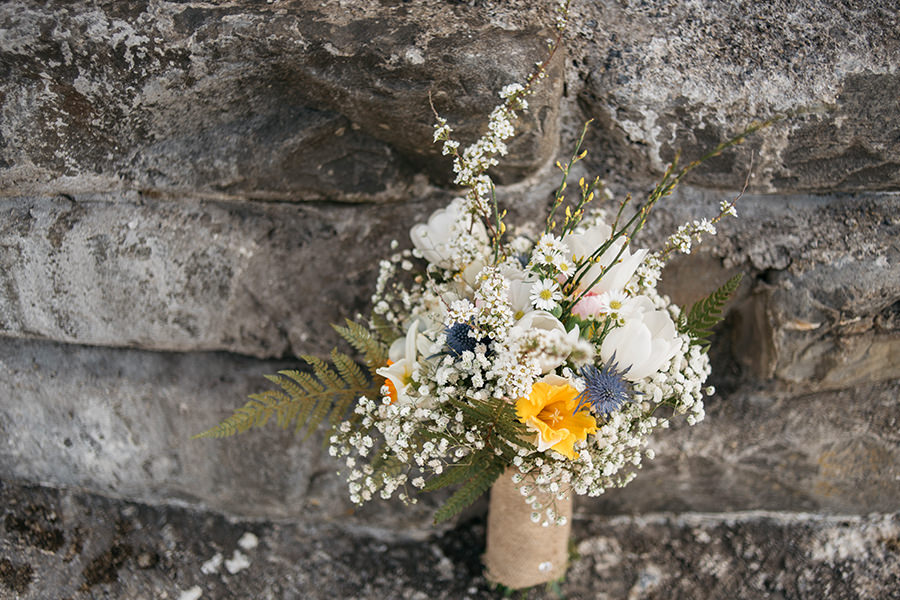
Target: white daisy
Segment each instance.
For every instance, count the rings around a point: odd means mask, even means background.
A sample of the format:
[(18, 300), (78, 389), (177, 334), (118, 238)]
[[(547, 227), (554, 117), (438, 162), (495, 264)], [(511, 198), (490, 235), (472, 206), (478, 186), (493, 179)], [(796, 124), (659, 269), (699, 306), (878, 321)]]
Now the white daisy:
[(557, 282), (551, 279), (544, 279), (537, 282), (532, 286), (530, 298), (532, 304), (536, 309), (550, 311), (554, 309), (563, 297)]

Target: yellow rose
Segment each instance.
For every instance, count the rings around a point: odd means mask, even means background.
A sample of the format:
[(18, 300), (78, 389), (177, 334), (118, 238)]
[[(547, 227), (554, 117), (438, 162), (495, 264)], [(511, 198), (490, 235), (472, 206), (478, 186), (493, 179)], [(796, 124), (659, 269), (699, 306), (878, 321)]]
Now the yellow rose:
[(574, 445), (576, 441), (584, 441), (589, 433), (597, 432), (596, 420), (589, 414), (588, 409), (577, 411), (579, 392), (563, 378), (549, 374), (534, 384), (530, 396), (518, 399), (516, 403), (517, 415), (520, 421), (537, 433), (537, 447), (540, 452), (551, 448), (570, 459), (576, 459)]

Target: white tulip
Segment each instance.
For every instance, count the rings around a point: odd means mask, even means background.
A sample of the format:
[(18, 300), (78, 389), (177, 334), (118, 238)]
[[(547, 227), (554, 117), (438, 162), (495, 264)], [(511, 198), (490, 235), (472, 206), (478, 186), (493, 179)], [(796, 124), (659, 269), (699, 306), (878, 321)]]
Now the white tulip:
[[(631, 278), (649, 251), (645, 249), (640, 249), (633, 253), (625, 246), (625, 238), (620, 237), (590, 266), (582, 277), (579, 291), (589, 291), (595, 294), (623, 289)], [(592, 255), (594, 251), (608, 241), (612, 233), (611, 227), (603, 223), (598, 223), (590, 227), (567, 236), (564, 240), (571, 250), (571, 256), (573, 260), (586, 258)], [(588, 290), (587, 288), (618, 256), (619, 260), (609, 268), (600, 280)]]
[(614, 357), (620, 371), (628, 369), (624, 374), (625, 378), (633, 382), (640, 380), (659, 371), (675, 354), (682, 346), (674, 323), (666, 311), (656, 309), (648, 297), (639, 296), (629, 300), (624, 311), (625, 319), (624, 325), (614, 328), (606, 335), (600, 349), (600, 356), (606, 362)]

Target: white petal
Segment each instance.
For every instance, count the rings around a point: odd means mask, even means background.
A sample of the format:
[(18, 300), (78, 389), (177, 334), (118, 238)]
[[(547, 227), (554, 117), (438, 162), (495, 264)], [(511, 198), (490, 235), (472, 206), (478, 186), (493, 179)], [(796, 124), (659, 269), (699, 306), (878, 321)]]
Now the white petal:
[(601, 347), (601, 357), (607, 362), (615, 353), (615, 359), (621, 371), (628, 367), (630, 370), (624, 375), (628, 380), (635, 381), (643, 376), (637, 378), (634, 374), (642, 369), (642, 365), (650, 355), (652, 348), (650, 332), (641, 322), (633, 322), (612, 330), (608, 333)]

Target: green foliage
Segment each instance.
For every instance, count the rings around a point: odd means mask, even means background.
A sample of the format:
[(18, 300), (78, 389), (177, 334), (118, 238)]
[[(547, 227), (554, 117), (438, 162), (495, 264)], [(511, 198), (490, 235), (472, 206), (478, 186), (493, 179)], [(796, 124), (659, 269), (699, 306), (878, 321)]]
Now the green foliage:
[(678, 319), (677, 326), (679, 331), (687, 334), (696, 342), (700, 344), (704, 352), (708, 350), (710, 344), (709, 337), (712, 333), (712, 329), (722, 318), (722, 310), (727, 301), (737, 289), (743, 277), (743, 273), (738, 273), (727, 281), (709, 296), (695, 303), (686, 316), (683, 310)]
[(474, 454), (471, 461), (467, 466), (456, 467), (465, 470), (460, 480), (464, 480), (463, 484), (446, 502), (435, 514), (434, 519), (435, 524), (448, 520), (459, 513), (473, 502), (485, 492), (503, 472), (505, 468), (505, 461), (494, 454), (492, 450), (486, 449)]
[(246, 432), (252, 427), (262, 427), (268, 422), (273, 414), (277, 413), (280, 424), (286, 415), (285, 407), (286, 401), (290, 399), (281, 392), (270, 390), (248, 396), (250, 400), (242, 407), (238, 409), (227, 419), (213, 428), (193, 437), (196, 438), (220, 438)]
[(375, 374), (375, 370), (386, 363), (387, 350), (384, 344), (372, 336), (365, 327), (347, 320), (347, 327), (336, 327), (337, 332), (364, 356), (369, 372), (367, 376), (351, 357), (334, 349), (331, 354), (331, 364), (313, 356), (301, 356), (311, 369), (312, 373), (295, 370), (286, 370), (265, 377), (279, 388), (249, 395), (250, 400), (221, 423), (210, 429), (194, 436), (194, 438), (222, 438), (245, 432), (251, 428), (265, 426), (274, 414), (278, 425), (283, 428), (293, 427), (298, 434), (305, 430), (307, 438), (327, 420), (332, 429), (344, 419), (353, 403), (361, 396), (379, 397), (383, 379)]
[[(371, 376), (376, 378), (375, 369), (385, 365), (388, 357), (388, 346), (373, 335), (366, 327), (348, 319), (345, 327), (333, 325), (334, 330), (363, 356)], [(398, 335), (391, 335), (392, 331), (385, 331), (382, 339), (393, 339)]]
[(435, 524), (454, 517), (473, 502), (488, 489), (512, 461), (519, 447), (534, 448), (531, 444), (523, 440), (527, 435), (525, 425), (518, 421), (513, 404), (503, 401), (487, 401), (450, 399), (450, 403), (464, 414), (464, 422), (480, 428), (488, 428), (485, 433), (486, 443), (485, 447), (471, 455), (462, 462), (447, 466), (442, 473), (428, 480), (423, 491), (430, 491), (457, 484), (463, 484), (435, 514)]

